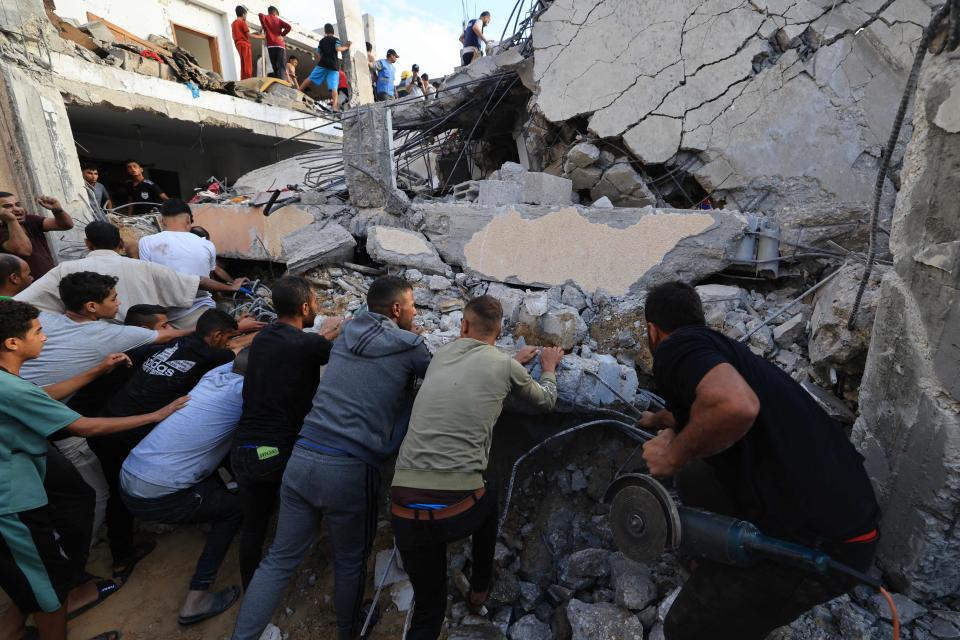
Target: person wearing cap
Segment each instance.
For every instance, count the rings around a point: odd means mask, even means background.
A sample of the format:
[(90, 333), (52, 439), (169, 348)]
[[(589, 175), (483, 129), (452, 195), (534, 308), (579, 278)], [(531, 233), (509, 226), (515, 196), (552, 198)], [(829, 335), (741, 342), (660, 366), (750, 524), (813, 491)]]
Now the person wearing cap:
[(247, 79), (253, 77), (253, 70), (251, 38), (263, 40), (265, 36), (258, 34), (252, 34), (247, 23), (248, 8), (242, 4), (235, 7), (236, 18), (231, 25), (232, 37), (239, 55), (241, 64), (240, 75), (241, 80)]
[(462, 65), (467, 66), (481, 57), (482, 53), (480, 43), (482, 42), (489, 47), (490, 42), (483, 34), (483, 29), (491, 22), (491, 15), (489, 11), (485, 11), (481, 13), (479, 18), (470, 20), (467, 24), (459, 39), (463, 47), (460, 52)]
[(388, 49), (385, 58), (378, 61), (375, 68), (377, 74), (376, 91), (376, 101), (386, 101), (389, 97), (397, 98), (397, 93), (395, 83), (396, 72), (394, 64), (399, 57), (397, 53), (394, 49)]
[(408, 96), (413, 95), (422, 96), (422, 91), (419, 90), (419, 71), (420, 69), (418, 64), (413, 64), (411, 71), (404, 71), (401, 75), (401, 82), (398, 91), (398, 95)]

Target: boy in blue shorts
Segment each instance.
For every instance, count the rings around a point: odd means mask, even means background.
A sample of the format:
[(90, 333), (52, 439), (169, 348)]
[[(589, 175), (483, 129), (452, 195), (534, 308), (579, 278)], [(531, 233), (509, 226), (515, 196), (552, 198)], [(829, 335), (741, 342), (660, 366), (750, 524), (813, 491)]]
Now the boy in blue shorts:
[(349, 50), (352, 41), (342, 43), (334, 34), (334, 26), (328, 22), (324, 27), (325, 37), (319, 42), (318, 49), (320, 60), (311, 72), (310, 76), (300, 85), (300, 90), (304, 91), (312, 84), (324, 87), (331, 96), (331, 105), (334, 112), (339, 111), (338, 100), (339, 68), (339, 53)]

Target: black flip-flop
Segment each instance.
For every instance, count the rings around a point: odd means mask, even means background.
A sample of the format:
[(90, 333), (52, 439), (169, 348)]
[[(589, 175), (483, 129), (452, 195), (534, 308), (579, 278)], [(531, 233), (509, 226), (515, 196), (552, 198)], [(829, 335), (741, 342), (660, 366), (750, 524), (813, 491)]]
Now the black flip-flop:
[(128, 580), (136, 565), (156, 548), (157, 542), (153, 540), (136, 544), (133, 558), (124, 564), (122, 570), (113, 570), (112, 578), (122, 584)]
[(69, 613), (66, 619), (71, 620), (77, 617), (102, 603), (109, 597), (118, 591), (122, 585), (113, 580), (103, 579), (97, 579), (96, 584), (98, 594), (97, 599)]
[(222, 613), (228, 609), (239, 600), (241, 591), (238, 587), (234, 586), (214, 594), (214, 602), (211, 608), (206, 612), (189, 616), (178, 616), (178, 624), (182, 626), (188, 626), (196, 624), (216, 616)]
[(121, 640), (123, 636), (121, 632), (116, 630), (112, 630), (100, 634), (90, 639), (91, 640)]

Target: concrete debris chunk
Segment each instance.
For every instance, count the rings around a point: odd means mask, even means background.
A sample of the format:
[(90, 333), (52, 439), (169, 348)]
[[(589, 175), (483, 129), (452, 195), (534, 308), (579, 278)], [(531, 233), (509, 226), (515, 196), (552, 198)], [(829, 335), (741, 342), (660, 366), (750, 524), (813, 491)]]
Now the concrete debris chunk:
[(596, 579), (609, 575), (610, 569), (610, 564), (609, 560), (611, 553), (605, 549), (593, 548), (575, 552), (566, 558), (561, 564), (560, 579), (563, 584), (575, 590), (583, 589), (593, 584)]
[(548, 346), (559, 346), (565, 350), (570, 350), (587, 335), (587, 326), (580, 316), (578, 309), (555, 302), (542, 293), (527, 295), (519, 313), (515, 336), (525, 338), (529, 344)]
[(635, 615), (610, 603), (589, 604), (573, 598), (567, 605), (566, 609), (567, 615), (572, 631), (572, 640), (644, 640), (644, 629)]
[(449, 269), (442, 261), (435, 247), (421, 233), (410, 230), (375, 225), (367, 228), (367, 241), (366, 248), (369, 255), (378, 262), (391, 265), (410, 267), (420, 273), (445, 274)]
[(478, 193), (477, 202), (482, 206), (496, 207), (511, 204), (516, 204), (520, 202), (522, 197), (522, 185), (514, 181), (502, 180), (485, 180), (478, 183)]
[(517, 621), (510, 626), (508, 636), (510, 640), (551, 640), (553, 637), (550, 625), (540, 621), (534, 614), (528, 614)]
[(570, 205), (572, 196), (572, 180), (544, 173), (534, 172), (526, 172), (522, 174), (520, 202), (539, 205)]
[(600, 156), (600, 151), (597, 146), (589, 142), (582, 142), (571, 147), (567, 153), (566, 162), (572, 168), (582, 168), (590, 166), (599, 160)]
[(356, 242), (350, 232), (337, 224), (312, 224), (283, 238), (283, 254), (288, 270), (291, 274), (299, 274), (320, 265), (348, 261), (353, 258)]

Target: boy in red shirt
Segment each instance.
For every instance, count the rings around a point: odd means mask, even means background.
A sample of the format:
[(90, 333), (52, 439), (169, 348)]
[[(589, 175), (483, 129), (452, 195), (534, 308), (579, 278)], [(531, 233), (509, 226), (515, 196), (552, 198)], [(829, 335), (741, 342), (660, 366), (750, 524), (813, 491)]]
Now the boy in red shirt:
[(247, 79), (253, 76), (253, 70), (251, 38), (258, 39), (264, 39), (264, 36), (256, 34), (251, 34), (246, 18), (248, 11), (246, 7), (242, 5), (238, 5), (235, 10), (237, 17), (231, 25), (233, 39), (239, 55), (241, 64), (240, 79), (242, 80)]
[(283, 37), (293, 28), (279, 17), (279, 10), (274, 6), (269, 6), (267, 14), (259, 13), (259, 19), (264, 32), (269, 57), (273, 71), (268, 75), (278, 79), (285, 79), (285, 43)]

